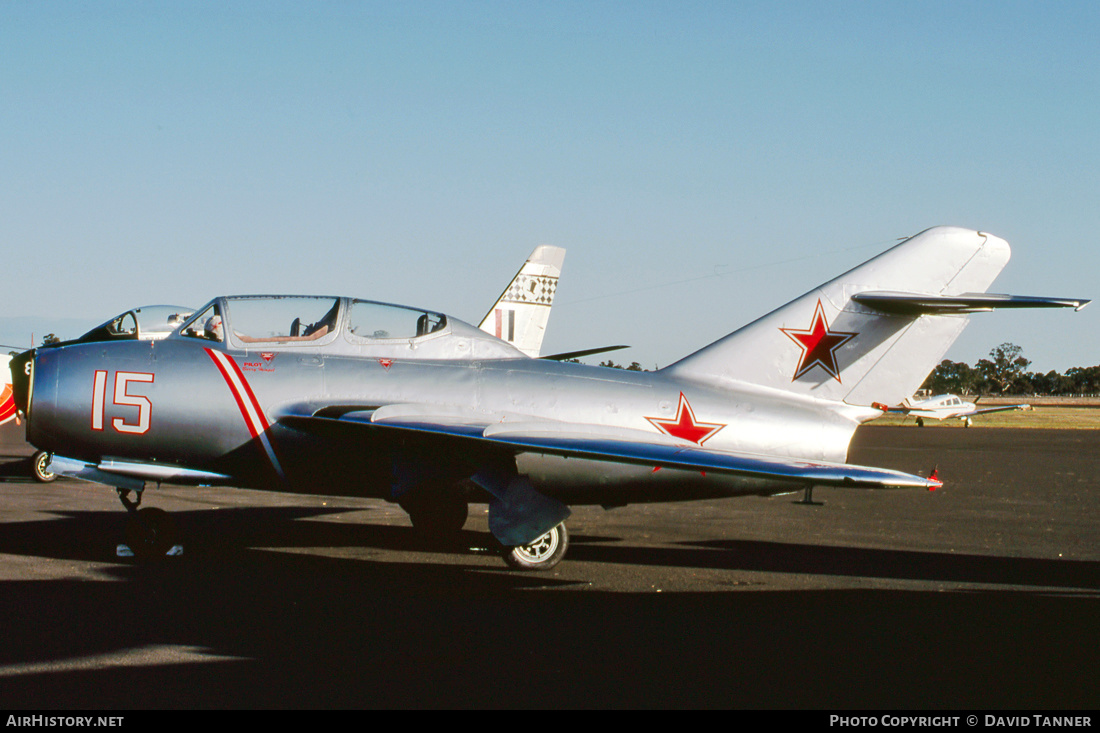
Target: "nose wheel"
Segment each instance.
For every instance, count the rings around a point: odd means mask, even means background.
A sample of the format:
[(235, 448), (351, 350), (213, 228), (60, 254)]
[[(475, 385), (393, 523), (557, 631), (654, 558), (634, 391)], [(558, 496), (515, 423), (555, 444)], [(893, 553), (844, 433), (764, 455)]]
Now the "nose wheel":
[(32, 468), (34, 477), (38, 482), (48, 483), (56, 480), (57, 475), (47, 469), (51, 461), (51, 454), (45, 451), (37, 451), (32, 458)]

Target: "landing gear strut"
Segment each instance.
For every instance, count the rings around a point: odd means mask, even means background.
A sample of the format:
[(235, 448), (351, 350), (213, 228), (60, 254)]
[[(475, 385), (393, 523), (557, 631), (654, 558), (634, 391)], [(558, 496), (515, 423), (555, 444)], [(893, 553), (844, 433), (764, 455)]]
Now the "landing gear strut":
[(812, 492), (814, 487), (812, 485), (805, 487), (802, 499), (794, 503), (802, 505), (820, 506), (824, 504), (823, 502), (813, 500)]

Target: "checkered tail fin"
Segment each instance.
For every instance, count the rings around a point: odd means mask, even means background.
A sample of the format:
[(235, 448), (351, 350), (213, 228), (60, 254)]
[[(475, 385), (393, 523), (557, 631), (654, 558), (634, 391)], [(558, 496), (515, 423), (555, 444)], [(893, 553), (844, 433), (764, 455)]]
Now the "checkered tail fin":
[(541, 244), (535, 249), (479, 325), (481, 330), (509, 342), (528, 356), (535, 358), (539, 356), (565, 254), (565, 249)]

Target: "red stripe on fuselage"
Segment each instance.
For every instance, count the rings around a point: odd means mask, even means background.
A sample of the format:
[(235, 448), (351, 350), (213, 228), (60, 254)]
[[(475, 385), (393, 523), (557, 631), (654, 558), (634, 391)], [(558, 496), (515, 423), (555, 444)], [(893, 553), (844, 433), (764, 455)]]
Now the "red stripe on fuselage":
[(225, 380), (241, 412), (245, 422), (253, 438), (258, 437), (258, 432), (251, 417), (243, 396), (235, 384), (233, 378), (227, 367), (217, 353), (208, 348), (206, 350)]
[(286, 479), (267, 432), (270, 425), (251, 387), (233, 358), (228, 355), (206, 348), (207, 353), (211, 357), (233, 395), (247, 427), (253, 439), (258, 441), (276, 473), (282, 480)]

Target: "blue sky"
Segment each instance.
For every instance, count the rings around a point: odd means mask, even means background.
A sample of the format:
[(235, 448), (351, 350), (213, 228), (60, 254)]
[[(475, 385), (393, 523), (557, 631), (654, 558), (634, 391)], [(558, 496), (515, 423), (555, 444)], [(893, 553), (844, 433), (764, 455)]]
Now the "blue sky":
[[(476, 323), (534, 245), (555, 244), (569, 251), (544, 351), (564, 351), (611, 343), (633, 344), (614, 359), (664, 366), (924, 228), (945, 223), (990, 231), (1013, 244), (1013, 259), (992, 289), (1003, 293), (1100, 297), (1100, 4), (1093, 2), (402, 2), (28, 2), (0, 1), (0, 218), (7, 286), (0, 295), (0, 342), (28, 341), (26, 317), (96, 323), (132, 306), (155, 303), (202, 304), (217, 294), (267, 292), (345, 294), (432, 307)], [(1081, 311), (978, 315), (947, 356), (972, 363), (1004, 340), (1020, 344), (1038, 371), (1100, 364), (1100, 307)]]

